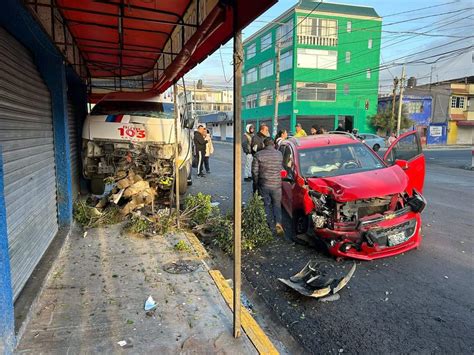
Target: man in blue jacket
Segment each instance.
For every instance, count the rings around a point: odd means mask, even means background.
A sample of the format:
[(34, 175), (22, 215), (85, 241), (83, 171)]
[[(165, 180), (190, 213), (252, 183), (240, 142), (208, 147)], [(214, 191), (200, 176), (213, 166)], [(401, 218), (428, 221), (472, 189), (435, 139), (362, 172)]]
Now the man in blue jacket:
[(282, 153), (274, 148), (274, 142), (272, 138), (268, 137), (264, 139), (264, 148), (255, 154), (252, 164), (252, 176), (254, 184), (256, 185), (259, 193), (263, 200), (266, 212), (268, 225), (272, 230), (276, 230), (277, 234), (281, 235), (285, 233), (282, 226), (282, 213), (281, 209), (282, 187), (280, 172), (282, 168)]

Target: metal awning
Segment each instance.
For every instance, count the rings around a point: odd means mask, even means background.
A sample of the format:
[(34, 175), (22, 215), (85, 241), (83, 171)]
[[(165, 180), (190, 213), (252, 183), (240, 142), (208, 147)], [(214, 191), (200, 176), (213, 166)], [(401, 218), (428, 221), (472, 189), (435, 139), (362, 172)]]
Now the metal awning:
[[(118, 90), (128, 90), (139, 91), (152, 90), (160, 94), (174, 82), (211, 54), (220, 46), (232, 38), (235, 29), (241, 30), (278, 0), (220, 0), (62, 0), (28, 0), (27, 3), (37, 16), (58, 46), (74, 46), (80, 54), (93, 84), (92, 93), (97, 94)], [(53, 23), (58, 15), (63, 19), (64, 34), (59, 34)], [(233, 28), (233, 12), (236, 8), (237, 25)]]

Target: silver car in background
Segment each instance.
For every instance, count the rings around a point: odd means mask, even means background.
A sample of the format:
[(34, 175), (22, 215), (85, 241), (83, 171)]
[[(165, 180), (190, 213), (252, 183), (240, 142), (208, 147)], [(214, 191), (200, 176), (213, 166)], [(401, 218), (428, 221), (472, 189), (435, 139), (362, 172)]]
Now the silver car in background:
[(359, 135), (358, 133), (358, 138), (362, 140), (370, 147), (375, 151), (377, 152), (380, 148), (384, 148), (386, 145), (385, 140), (384, 138), (374, 134), (370, 133), (360, 133)]

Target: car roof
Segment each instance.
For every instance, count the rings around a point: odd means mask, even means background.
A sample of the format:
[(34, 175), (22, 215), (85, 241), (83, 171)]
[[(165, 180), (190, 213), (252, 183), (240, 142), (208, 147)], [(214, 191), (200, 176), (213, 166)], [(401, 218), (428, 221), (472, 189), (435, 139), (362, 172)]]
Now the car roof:
[(320, 147), (325, 146), (349, 144), (358, 143), (362, 144), (360, 141), (354, 138), (349, 135), (341, 134), (324, 134), (320, 135), (314, 135), (303, 137), (297, 137), (299, 138), (292, 137), (287, 140), (294, 145), (299, 149), (304, 149)]

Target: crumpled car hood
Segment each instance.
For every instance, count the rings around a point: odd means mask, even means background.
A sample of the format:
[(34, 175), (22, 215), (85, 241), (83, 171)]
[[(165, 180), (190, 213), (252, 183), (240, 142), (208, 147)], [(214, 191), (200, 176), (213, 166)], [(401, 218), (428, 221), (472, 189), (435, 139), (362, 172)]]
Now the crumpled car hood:
[(387, 168), (351, 174), (332, 177), (312, 178), (307, 179), (308, 185), (311, 189), (322, 193), (327, 194), (329, 190), (334, 199), (339, 202), (346, 202), (363, 199), (386, 196), (404, 192), (408, 183), (408, 178), (404, 171), (399, 166), (395, 165)]

